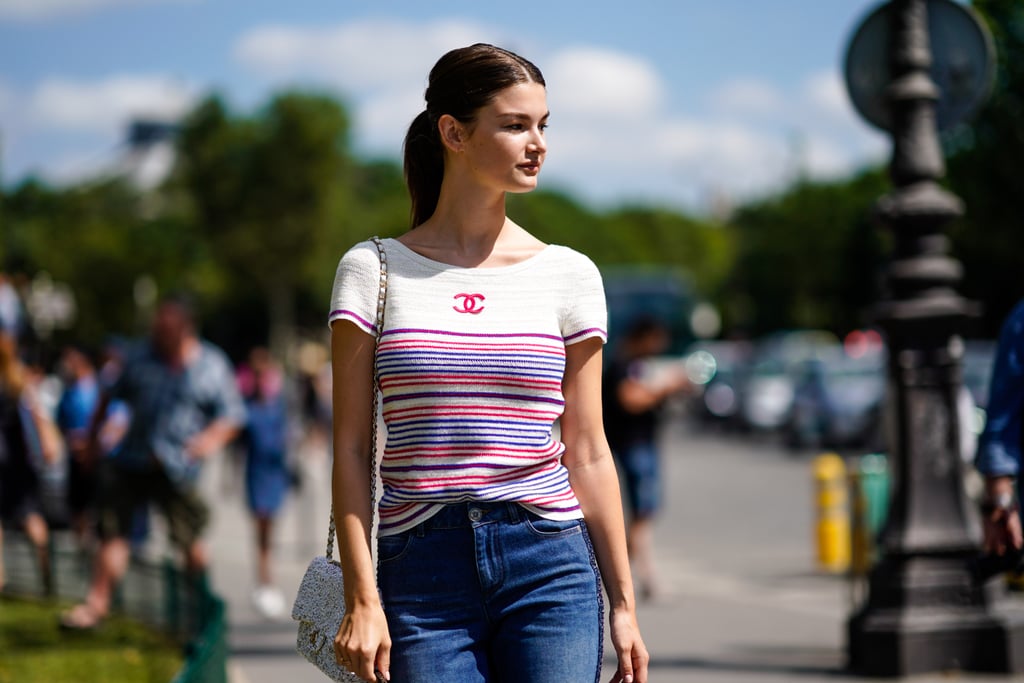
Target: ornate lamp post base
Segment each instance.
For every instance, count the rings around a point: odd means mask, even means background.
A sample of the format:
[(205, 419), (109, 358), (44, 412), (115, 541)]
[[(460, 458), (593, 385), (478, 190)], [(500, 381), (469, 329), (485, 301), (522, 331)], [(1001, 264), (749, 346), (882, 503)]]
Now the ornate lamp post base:
[[(915, 586), (913, 604), (887, 608), (869, 605), (853, 616), (848, 623), (849, 668), (860, 675), (880, 677), (905, 676), (945, 670), (960, 670), (995, 673), (1024, 673), (1024, 617), (1021, 613), (997, 612), (988, 607), (973, 577), (969, 575), (963, 558), (948, 560), (913, 560), (926, 566), (878, 569), (873, 577), (873, 582), (902, 577)], [(924, 579), (937, 580), (940, 585), (926, 585)], [(971, 604), (977, 596), (982, 598), (982, 604)]]
[(894, 248), (886, 279), (887, 293), (875, 316), (886, 333), (889, 351), (890, 458), (894, 483), (888, 518), (878, 541), (883, 560), (871, 571), (867, 601), (848, 620), (849, 669), (860, 675), (890, 677), (953, 669), (983, 672), (1024, 673), (1024, 615), (994, 610), (992, 596), (976, 566), (980, 525), (963, 489), (957, 404), (962, 387), (961, 366), (964, 345), (957, 334), (977, 307), (956, 292), (962, 268), (949, 254), (943, 227), (962, 213), (961, 201), (939, 185), (945, 169), (936, 129), (936, 104), (941, 94), (930, 76), (929, 7), (966, 11), (948, 0), (893, 0), (887, 5), (889, 33), (889, 81), (883, 92), (894, 145), (890, 170), (894, 190), (876, 204), (876, 218), (893, 232)]

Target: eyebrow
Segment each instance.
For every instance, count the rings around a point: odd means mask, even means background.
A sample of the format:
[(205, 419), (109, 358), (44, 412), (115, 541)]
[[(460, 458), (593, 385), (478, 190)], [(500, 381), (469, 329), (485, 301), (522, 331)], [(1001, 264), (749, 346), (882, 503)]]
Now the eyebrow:
[[(533, 117), (525, 113), (517, 112), (507, 112), (505, 113), (499, 113), (498, 117), (502, 118), (523, 119), (529, 120)], [(539, 118), (542, 120), (550, 117), (550, 111), (549, 111)]]

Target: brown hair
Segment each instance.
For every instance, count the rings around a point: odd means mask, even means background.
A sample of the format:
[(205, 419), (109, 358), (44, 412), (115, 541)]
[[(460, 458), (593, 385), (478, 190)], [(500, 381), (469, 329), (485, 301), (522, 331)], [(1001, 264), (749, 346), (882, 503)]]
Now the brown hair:
[(447, 113), (466, 125), (474, 120), (479, 109), (490, 103), (499, 92), (514, 85), (531, 82), (546, 85), (540, 70), (526, 59), (512, 52), (489, 44), (478, 43), (450, 51), (441, 57), (431, 70), (425, 95), (426, 109), (415, 118), (409, 128), (404, 143), (404, 172), (412, 203), (411, 227), (416, 227), (428, 219), (436, 209), (444, 173), (444, 150), (438, 129), (439, 118)]

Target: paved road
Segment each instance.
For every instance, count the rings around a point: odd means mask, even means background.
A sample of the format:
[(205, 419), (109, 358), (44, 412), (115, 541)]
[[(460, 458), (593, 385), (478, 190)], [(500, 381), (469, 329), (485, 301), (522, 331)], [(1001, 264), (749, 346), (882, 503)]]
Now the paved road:
[[(657, 527), (658, 555), (666, 590), (663, 599), (640, 607), (641, 626), (653, 656), (651, 680), (655, 683), (720, 683), (857, 681), (842, 674), (844, 622), (850, 606), (847, 581), (817, 573), (814, 566), (812, 493), (809, 456), (793, 457), (766, 440), (752, 441), (693, 433), (681, 428), (665, 436), (667, 505)], [(253, 586), (252, 541), (237, 478), (221, 465), (208, 472), (203, 486), (219, 502), (210, 537), (215, 555), (213, 582), (230, 604), (233, 683), (321, 683), (325, 679), (295, 654), (293, 622), (268, 622), (260, 618), (247, 601)], [(328, 512), (327, 463), (322, 459), (306, 459), (306, 484), (282, 515), (278, 537), (280, 583), (289, 596), (293, 595), (308, 558), (322, 546)], [(1005, 681), (1011, 678), (951, 675), (918, 677), (914, 681)]]

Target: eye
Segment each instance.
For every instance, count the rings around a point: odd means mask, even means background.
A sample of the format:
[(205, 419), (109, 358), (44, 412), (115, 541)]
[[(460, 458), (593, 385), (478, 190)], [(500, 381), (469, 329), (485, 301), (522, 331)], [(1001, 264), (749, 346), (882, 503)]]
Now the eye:
[(520, 123), (513, 123), (515, 124), (510, 124), (504, 127), (508, 130), (519, 131), (524, 130), (524, 126)]

